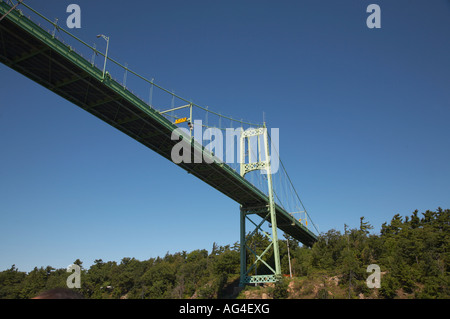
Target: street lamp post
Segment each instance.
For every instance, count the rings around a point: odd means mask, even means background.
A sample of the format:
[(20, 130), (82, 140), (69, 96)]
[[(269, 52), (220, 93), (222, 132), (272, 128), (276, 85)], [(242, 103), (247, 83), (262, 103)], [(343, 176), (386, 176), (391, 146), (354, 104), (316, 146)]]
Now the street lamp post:
[(106, 40), (107, 43), (105, 57), (103, 71), (103, 79), (105, 78), (106, 64), (108, 52), (109, 42), (109, 37), (106, 36), (102, 34), (100, 34), (96, 36), (98, 37), (96, 38), (100, 38), (101, 37)]

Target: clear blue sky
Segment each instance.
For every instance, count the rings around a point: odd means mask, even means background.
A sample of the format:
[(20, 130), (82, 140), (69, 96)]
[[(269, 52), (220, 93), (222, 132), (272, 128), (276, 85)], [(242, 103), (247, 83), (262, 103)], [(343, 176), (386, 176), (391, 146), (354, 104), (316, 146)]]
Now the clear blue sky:
[[(450, 1), (401, 0), (283, 1), (196, 1), (91, 1), (83, 0), (24, 1), (51, 19), (57, 18), (64, 25), (67, 4), (76, 3), (81, 7), (82, 28), (71, 32), (103, 51), (106, 43), (95, 36), (101, 32), (110, 36), (110, 56), (178, 94), (222, 113), (261, 123), (263, 111), (269, 127), (280, 128), (280, 149), (281, 157), (307, 209), (322, 233), (332, 229), (343, 230), (344, 224), (357, 228), (362, 215), (379, 231), (382, 223), (389, 222), (394, 214), (409, 215), (414, 211), (450, 207)], [(120, 261), (125, 256), (142, 260), (184, 250), (211, 249), (213, 242), (224, 245), (239, 241), (239, 205), (140, 144), (67, 101), (1, 64), (0, 69), (0, 271), (14, 264), (22, 271), (48, 265), (63, 269), (79, 257), (87, 268), (97, 259)], [(381, 29), (368, 29), (366, 8), (373, 2), (381, 7)], [(118, 170), (121, 165), (132, 162), (128, 171)]]

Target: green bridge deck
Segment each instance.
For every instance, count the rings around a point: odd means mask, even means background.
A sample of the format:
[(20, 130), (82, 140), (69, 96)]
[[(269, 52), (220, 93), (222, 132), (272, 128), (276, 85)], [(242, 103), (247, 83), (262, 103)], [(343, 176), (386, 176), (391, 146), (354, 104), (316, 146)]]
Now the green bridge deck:
[[(171, 161), (171, 148), (180, 141), (171, 140), (172, 131), (178, 127), (107, 75), (104, 80), (102, 71), (29, 19), (16, 10), (12, 10), (0, 23), (0, 61), (6, 65), (92, 114)], [(181, 163), (176, 164), (237, 202), (244, 207), (260, 207), (268, 204), (269, 198), (225, 163)], [(307, 246), (311, 246), (317, 239), (315, 235), (281, 207), (276, 205), (276, 216), (278, 228)], [(11, 7), (0, 0), (0, 17), (7, 13)], [(203, 147), (195, 141), (191, 141), (193, 148), (203, 152)], [(261, 218), (265, 218), (266, 213), (260, 213)]]

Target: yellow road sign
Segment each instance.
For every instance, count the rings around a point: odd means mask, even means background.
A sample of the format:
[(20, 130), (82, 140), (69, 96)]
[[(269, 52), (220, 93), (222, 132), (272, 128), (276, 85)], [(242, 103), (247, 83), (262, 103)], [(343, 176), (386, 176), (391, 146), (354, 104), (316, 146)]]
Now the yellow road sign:
[(177, 124), (182, 123), (187, 121), (187, 117), (183, 117), (185, 118), (180, 118), (176, 120), (175, 120), (174, 124)]

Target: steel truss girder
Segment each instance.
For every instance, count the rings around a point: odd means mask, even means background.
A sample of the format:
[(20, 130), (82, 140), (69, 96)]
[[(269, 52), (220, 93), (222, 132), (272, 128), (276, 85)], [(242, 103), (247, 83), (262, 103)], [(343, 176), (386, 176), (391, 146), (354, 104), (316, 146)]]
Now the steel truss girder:
[(243, 281), (242, 284), (261, 283), (270, 283), (278, 281), (278, 277), (274, 275), (252, 275), (254, 276), (249, 276), (244, 279), (244, 283)]

